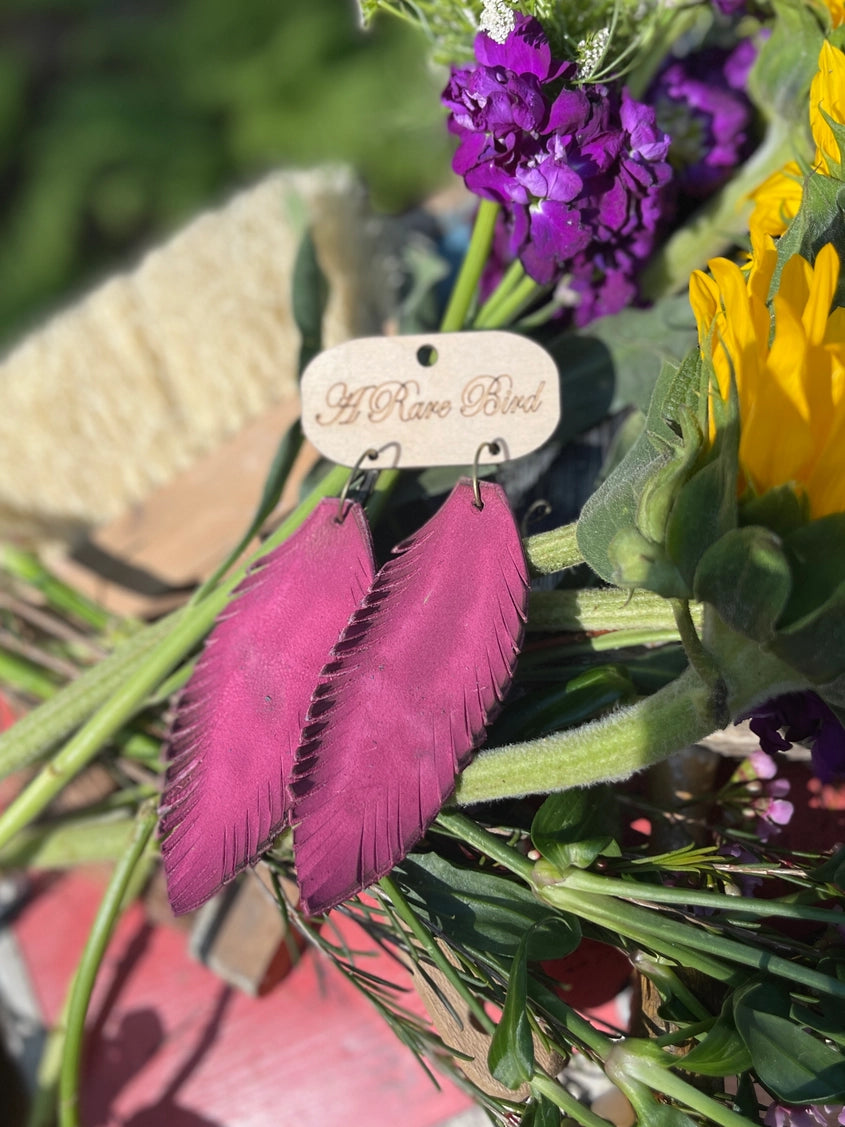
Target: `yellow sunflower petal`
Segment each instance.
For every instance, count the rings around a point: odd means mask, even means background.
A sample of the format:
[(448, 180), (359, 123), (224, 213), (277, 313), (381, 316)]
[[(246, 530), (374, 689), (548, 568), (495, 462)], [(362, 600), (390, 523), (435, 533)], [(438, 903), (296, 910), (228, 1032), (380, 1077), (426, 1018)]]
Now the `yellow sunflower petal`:
[(824, 39), (819, 55), (818, 70), (811, 84), (809, 113), (811, 130), (817, 147), (816, 162), (824, 173), (829, 174), (832, 165), (842, 162), (838, 144), (832, 130), (823, 116), (822, 111), (837, 123), (845, 122), (845, 55)]
[(749, 228), (753, 241), (764, 235), (776, 237), (783, 234), (800, 208), (803, 190), (803, 175), (796, 161), (792, 161), (768, 177), (750, 196), (755, 205), (749, 220)]

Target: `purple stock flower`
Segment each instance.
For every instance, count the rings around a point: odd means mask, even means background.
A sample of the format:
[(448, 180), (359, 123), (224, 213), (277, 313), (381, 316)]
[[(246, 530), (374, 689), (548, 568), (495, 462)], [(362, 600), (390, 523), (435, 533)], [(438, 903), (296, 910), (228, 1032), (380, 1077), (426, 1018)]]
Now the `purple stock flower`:
[(747, 0), (712, 0), (714, 8), (724, 15), (730, 16), (738, 13), (744, 10), (746, 6)]
[(636, 295), (634, 277), (652, 248), (667, 201), (663, 190), (672, 175), (666, 158), (670, 139), (657, 128), (653, 109), (634, 100), (628, 93), (597, 84), (575, 88), (576, 64), (554, 60), (541, 25), (532, 17), (520, 16), (503, 44), (480, 32), (475, 41), (476, 65), (454, 70), (442, 98), (450, 113), (447, 127), (460, 138), (452, 166), (475, 194), (504, 205), (495, 241), (501, 264), (518, 257), (527, 273), (541, 284), (551, 284), (566, 275), (570, 289), (581, 298), (573, 319), (577, 325), (622, 308)]
[(845, 730), (836, 716), (817, 694), (807, 691), (784, 694), (754, 709), (750, 715), (750, 728), (760, 740), (762, 750), (769, 754), (787, 750), (796, 742), (810, 742), (813, 773), (825, 784), (845, 776)]
[(732, 171), (751, 151), (754, 140), (752, 132), (753, 108), (743, 89), (756, 56), (756, 47), (749, 39), (730, 51), (720, 48), (708, 48), (672, 62), (657, 75), (646, 98), (654, 107), (658, 125), (672, 136), (669, 157), (679, 190), (688, 197), (703, 198), (713, 193), (728, 179)]

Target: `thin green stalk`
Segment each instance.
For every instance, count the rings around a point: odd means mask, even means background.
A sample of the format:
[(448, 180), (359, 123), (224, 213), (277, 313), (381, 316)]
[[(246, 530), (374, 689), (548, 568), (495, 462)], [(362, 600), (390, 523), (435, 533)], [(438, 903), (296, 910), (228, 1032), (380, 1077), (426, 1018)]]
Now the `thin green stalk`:
[(757, 947), (752, 947), (717, 934), (707, 928), (673, 920), (662, 914), (611, 898), (567, 888), (565, 884), (548, 884), (536, 883), (536, 892), (540, 897), (559, 909), (570, 911), (647, 946), (676, 961), (678, 965), (696, 969), (720, 981), (729, 981), (736, 976), (727, 964), (732, 963), (766, 972), (838, 998), (845, 998), (845, 983)]
[(575, 1097), (571, 1095), (557, 1082), (545, 1074), (537, 1072), (531, 1079), (530, 1085), (534, 1094), (543, 1096), (561, 1110), (569, 1118), (573, 1119), (584, 1127), (610, 1127), (609, 1121), (597, 1115)]
[(645, 884), (641, 882), (616, 879), (583, 870), (572, 869), (562, 875), (562, 879), (567, 886), (578, 890), (613, 896), (639, 903), (661, 903), (702, 907), (744, 916), (776, 917), (825, 923), (831, 926), (842, 922), (841, 912), (772, 900), (757, 900), (720, 893)]
[[(185, 609), (175, 620), (169, 633), (149, 652), (144, 652), (139, 667), (126, 670), (125, 680), (114, 689), (111, 695), (0, 816), (0, 848), (6, 845), (17, 832), (37, 817), (73, 777), (86, 766), (102, 747), (136, 712), (159, 683), (207, 633), (249, 565), (245, 565), (219, 588), (198, 604)], [(265, 554), (287, 538), (299, 527), (323, 497), (337, 493), (346, 479), (348, 471), (342, 467), (336, 467), (328, 473), (312, 492), (264, 544), (259, 555)]]
[(576, 537), (576, 524), (573, 523), (550, 531), (531, 536), (524, 540), (523, 544), (530, 570), (537, 575), (549, 574), (575, 566), (584, 562), (583, 556), (578, 547)]
[(751, 1121), (709, 1096), (675, 1074), (670, 1068), (679, 1060), (666, 1054), (652, 1043), (627, 1039), (614, 1046), (606, 1062), (607, 1076), (624, 1091), (630, 1083), (662, 1093), (674, 1101), (693, 1110), (722, 1127), (751, 1127)]
[(491, 833), (466, 816), (454, 810), (443, 810), (436, 819), (435, 826), (439, 826), (522, 879), (531, 885), (535, 866), (528, 858), (511, 847), (500, 837)]
[(487, 200), (482, 200), (478, 209), (469, 245), (460, 271), (452, 291), (440, 328), (441, 332), (456, 332), (464, 328), (480, 277), (486, 263), (492, 243), (495, 225), (499, 210), (499, 205)]
[(38, 557), (11, 544), (7, 543), (0, 546), (0, 569), (33, 587), (41, 593), (49, 606), (62, 614), (69, 614), (99, 632), (105, 632), (113, 621), (112, 616), (101, 607), (59, 579), (44, 567)]
[(687, 670), (673, 682), (634, 704), (577, 728), (551, 734), (532, 741), (507, 745), (480, 754), (460, 776), (455, 797), (457, 804), (464, 805), (567, 789), (596, 782), (620, 779), (666, 758), (677, 750), (706, 736), (716, 728), (710, 709), (710, 693), (693, 670)]
[[(729, 963), (719, 958), (719, 944), (712, 942), (721, 938), (688, 925), (676, 922), (658, 914), (613, 899), (575, 891), (560, 885), (547, 885), (535, 884), (535, 890), (540, 898), (559, 910), (568, 911), (657, 952), (681, 966), (696, 970), (720, 981), (731, 981), (736, 973)], [(739, 944), (731, 943), (731, 954), (736, 955), (735, 948), (744, 954), (744, 949)], [(735, 959), (735, 961), (752, 964), (749, 959)]]
[(487, 1033), (492, 1034), (495, 1029), (495, 1024), (486, 1013), (482, 1004), (469, 989), (463, 981), (453, 965), (448, 961), (432, 936), (421, 923), (392, 879), (384, 876), (379, 882), (380, 888), (393, 907), (394, 912), (417, 940), (437, 967), (468, 1006), (473, 1015)]
[(131, 842), (116, 866), (97, 913), (74, 978), (68, 1007), (65, 1043), (59, 1082), (59, 1127), (79, 1127), (79, 1083), (85, 1020), (96, 976), (119, 915), (126, 891), (131, 881), (133, 873), (145, 850), (156, 823), (155, 805), (151, 803), (141, 810)]
[(23, 716), (0, 737), (0, 779), (45, 755), (60, 740), (80, 724), (125, 681), (133, 667), (161, 641), (183, 614), (182, 609), (133, 634), (112, 654), (88, 669), (39, 706)]
[(35, 1091), (28, 1111), (26, 1127), (55, 1127), (57, 1094), (64, 1050), (69, 1006), (75, 983), (75, 975), (71, 982), (62, 1009), (55, 1023), (48, 1033), (42, 1050), (36, 1075)]
[(588, 1020), (582, 1017), (556, 994), (533, 977), (529, 975), (528, 990), (530, 997), (566, 1031), (573, 1040), (591, 1051), (597, 1059), (603, 1061), (608, 1054), (614, 1042), (596, 1029)]
[(514, 322), (525, 309), (546, 289), (529, 276), (525, 275), (509, 294), (505, 296), (495, 309), (493, 313), (486, 316), (479, 315), (472, 326), (477, 329), (492, 329), (504, 327)]
[(520, 260), (516, 259), (508, 268), (497, 286), (485, 303), (480, 308), (474, 323), (475, 327), (479, 327), (480, 323), (486, 318), (493, 317), (504, 300), (510, 296), (516, 286), (521, 282), (525, 275), (524, 269)]

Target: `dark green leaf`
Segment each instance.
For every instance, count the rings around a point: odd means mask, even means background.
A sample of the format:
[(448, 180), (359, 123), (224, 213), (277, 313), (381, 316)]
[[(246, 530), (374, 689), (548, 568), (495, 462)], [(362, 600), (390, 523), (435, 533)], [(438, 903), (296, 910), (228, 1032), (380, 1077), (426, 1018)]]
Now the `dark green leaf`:
[(789, 533), (784, 542), (793, 577), (792, 593), (782, 616), (782, 625), (789, 625), (816, 611), (834, 595), (841, 584), (845, 570), (845, 513), (836, 513), (802, 525)]
[(583, 723), (609, 708), (629, 700), (637, 694), (634, 686), (623, 670), (615, 666), (602, 666), (579, 675), (568, 682), (563, 689), (548, 687), (535, 690), (509, 706), (492, 730), (488, 746), (531, 739)]
[(840, 1002), (825, 997), (820, 1003), (818, 1010), (794, 1002), (790, 1010), (790, 1017), (798, 1024), (806, 1027), (841, 1046), (845, 1047), (845, 1012)]
[(752, 982), (736, 991), (733, 997), (733, 1008), (736, 1027), (753, 1059), (753, 1066), (762, 1083), (780, 1100), (796, 1104), (841, 1102), (845, 1094), (845, 1057), (838, 1051), (795, 1023), (790, 1017), (790, 1000), (786, 990), (769, 982)]
[(691, 474), (690, 478), (679, 490), (672, 507), (666, 530), (666, 545), (669, 556), (677, 566), (686, 583), (692, 588), (697, 567), (704, 553), (726, 533), (735, 528), (737, 522), (738, 421), (735, 416), (718, 427), (716, 439), (705, 464)]
[(561, 1113), (557, 1106), (543, 1095), (532, 1097), (526, 1108), (520, 1121), (520, 1127), (561, 1127)]
[(572, 865), (586, 867), (610, 846), (613, 840), (612, 835), (600, 832), (607, 824), (607, 813), (613, 809), (612, 795), (608, 787), (572, 789), (555, 793), (546, 798), (534, 817), (531, 828), (532, 843), (541, 854), (561, 871)]
[(703, 1039), (688, 1053), (683, 1057), (682, 1066), (685, 1070), (702, 1075), (711, 1076), (738, 1075), (748, 1070), (752, 1065), (751, 1056), (736, 1028), (729, 1003), (723, 1009), (716, 1021)]
[[(497, 874), (459, 867), (433, 853), (406, 858), (393, 874), (415, 911), (456, 944), (488, 958), (512, 959), (528, 928), (549, 919), (549, 907), (539, 902), (525, 886), (510, 878)], [(530, 954), (532, 961), (562, 957), (576, 949), (581, 937), (580, 925), (574, 917), (560, 914), (554, 928), (537, 928), (532, 934)]]
[(197, 592), (193, 598), (198, 599), (207, 591), (214, 587), (218, 581), (240, 557), (250, 543), (260, 531), (265, 522), (277, 505), (303, 442), (303, 434), (300, 422), (298, 418), (284, 434), (281, 439), (263, 487), (259, 503), (247, 529), (227, 557)]
[(771, 650), (781, 659), (821, 686), (827, 683), (835, 683), (830, 687), (841, 689), (841, 679), (845, 669), (845, 581), (843, 581), (831, 596), (814, 612), (779, 630), (770, 644)]
[(488, 1067), (493, 1077), (510, 1089), (515, 1089), (532, 1078), (534, 1070), (534, 1044), (527, 1008), (527, 963), (526, 959), (527, 935), (520, 943), (514, 958), (509, 977), (505, 1004), (488, 1051)]
[(733, 530), (725, 534), (704, 553), (695, 575), (694, 592), (697, 599), (711, 604), (730, 627), (757, 641), (767, 641), (774, 636), (775, 626), (788, 600), (792, 583), (790, 568), (780, 540), (775, 534), (758, 525)]
[(294, 265), (292, 283), (292, 309), (294, 320), (301, 337), (299, 365), (300, 376), (307, 365), (322, 349), (322, 326), (329, 295), (328, 283), (320, 265), (311, 231), (306, 229), (299, 246)]
[(809, 513), (806, 499), (798, 495), (792, 487), (785, 485), (770, 490), (759, 496), (752, 496), (742, 501), (739, 510), (739, 525), (760, 525), (770, 529), (783, 539), (807, 522)]

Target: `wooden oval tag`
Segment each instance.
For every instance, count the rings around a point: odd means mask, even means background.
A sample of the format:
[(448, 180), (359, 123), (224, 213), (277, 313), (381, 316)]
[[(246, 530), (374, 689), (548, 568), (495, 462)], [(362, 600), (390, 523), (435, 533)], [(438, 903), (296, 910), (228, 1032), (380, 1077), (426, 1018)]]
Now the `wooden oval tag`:
[(541, 346), (519, 335), (497, 331), (363, 338), (351, 340), (320, 354), (309, 364), (302, 378), (302, 423), (306, 436), (324, 456), (341, 465), (353, 466), (368, 447), (378, 451), (379, 458), (368, 463), (372, 468), (471, 465), (482, 443), (497, 443), (498, 454), (485, 447), (477, 461), (494, 463), (532, 453), (552, 435), (560, 418), (559, 379), (556, 364)]

